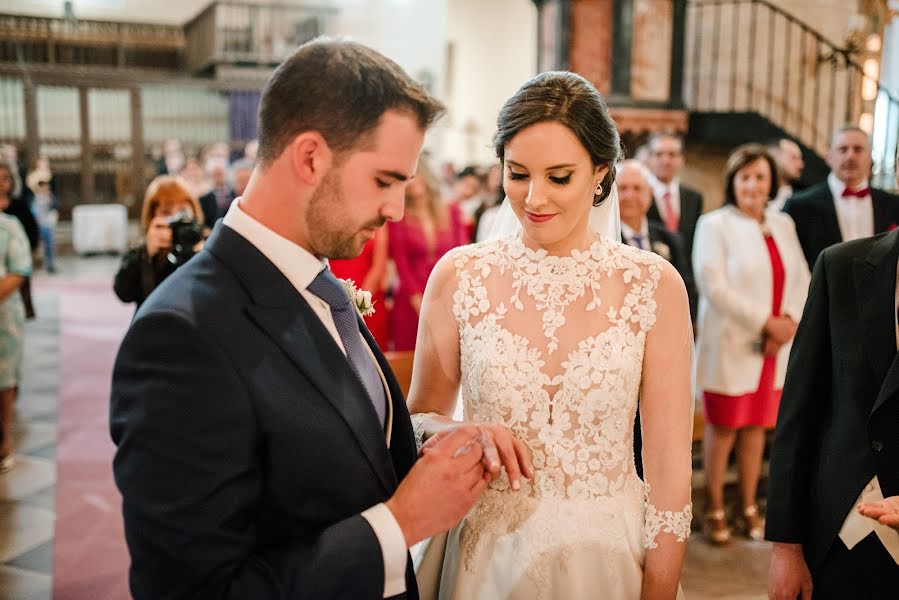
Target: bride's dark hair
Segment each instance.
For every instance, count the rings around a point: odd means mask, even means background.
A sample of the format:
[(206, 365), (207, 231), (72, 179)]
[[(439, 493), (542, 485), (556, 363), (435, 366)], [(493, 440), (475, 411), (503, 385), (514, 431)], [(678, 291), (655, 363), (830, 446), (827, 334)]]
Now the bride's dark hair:
[(523, 85), (503, 106), (497, 118), (497, 130), (494, 140), (496, 155), (503, 162), (505, 145), (522, 130), (540, 122), (554, 121), (566, 126), (575, 134), (590, 156), (594, 166), (607, 165), (609, 169), (602, 182), (602, 194), (595, 196), (594, 205), (598, 205), (608, 196), (615, 179), (615, 165), (621, 156), (620, 138), (615, 124), (610, 115), (604, 99), (592, 84), (581, 76), (570, 72), (554, 71), (539, 74)]

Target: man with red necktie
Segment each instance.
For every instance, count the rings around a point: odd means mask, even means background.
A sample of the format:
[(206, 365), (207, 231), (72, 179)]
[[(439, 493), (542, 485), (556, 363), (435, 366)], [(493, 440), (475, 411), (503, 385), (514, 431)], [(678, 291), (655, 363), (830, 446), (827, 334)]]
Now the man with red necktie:
[(646, 163), (651, 173), (650, 183), (654, 199), (647, 214), (649, 221), (661, 224), (670, 232), (678, 234), (681, 238), (687, 262), (691, 261), (694, 234), (697, 221), (703, 210), (703, 199), (700, 193), (680, 183), (679, 174), (684, 164), (682, 139), (675, 134), (662, 132), (653, 134), (647, 143), (649, 151)]
[(814, 266), (817, 257), (825, 248), (840, 242), (869, 237), (895, 228), (899, 221), (899, 196), (869, 187), (868, 178), (872, 166), (870, 140), (864, 131), (852, 124), (840, 128), (833, 134), (827, 156), (827, 161), (832, 170), (826, 180), (791, 197), (786, 203), (783, 210), (791, 216), (795, 222), (798, 236), (810, 268)]

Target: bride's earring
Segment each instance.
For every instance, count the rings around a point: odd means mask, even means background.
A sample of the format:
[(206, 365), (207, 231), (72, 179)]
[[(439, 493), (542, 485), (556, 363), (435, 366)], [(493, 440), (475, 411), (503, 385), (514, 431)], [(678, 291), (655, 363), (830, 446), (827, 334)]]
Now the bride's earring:
[(596, 186), (595, 193), (596, 196), (600, 196), (603, 192), (603, 188), (601, 182), (598, 182)]
[(599, 199), (603, 192), (603, 188), (601, 182), (597, 182), (594, 195), (593, 206), (596, 207), (600, 206), (603, 203), (604, 199)]

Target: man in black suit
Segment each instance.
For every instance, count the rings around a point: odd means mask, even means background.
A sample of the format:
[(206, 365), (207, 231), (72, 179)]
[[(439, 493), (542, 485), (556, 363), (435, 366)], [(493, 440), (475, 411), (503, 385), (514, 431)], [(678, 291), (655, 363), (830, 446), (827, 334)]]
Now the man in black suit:
[(899, 533), (859, 514), (859, 506), (899, 494), (899, 332), (897, 325), (897, 262), (899, 258), (899, 230), (886, 234), (839, 244), (824, 250), (815, 265), (808, 299), (791, 352), (770, 461), (766, 539), (775, 542), (769, 576), (769, 596), (776, 599), (810, 598), (814, 587), (814, 598), (894, 598), (899, 585)]
[(872, 166), (870, 139), (864, 131), (853, 125), (840, 127), (832, 136), (827, 156), (827, 161), (832, 170), (826, 180), (792, 196), (782, 209), (794, 219), (798, 236), (810, 268), (814, 266), (816, 259), (824, 249), (836, 243), (867, 237), (890, 230), (899, 224), (899, 197), (881, 190), (869, 187), (868, 178)]
[[(658, 254), (673, 264), (683, 279), (688, 293), (691, 317), (695, 321), (697, 294), (690, 263), (686, 258), (679, 235), (666, 230), (663, 226), (649, 221), (646, 216), (652, 201), (652, 195), (648, 180), (649, 173), (645, 166), (635, 160), (625, 160), (617, 166), (616, 181), (619, 197), (619, 205), (623, 243)], [(634, 432), (634, 453), (636, 470), (639, 477), (643, 478), (642, 451), (642, 434), (638, 412), (636, 418)]]
[(204, 224), (208, 229), (212, 228), (217, 220), (225, 215), (229, 206), (235, 195), (233, 190), (227, 186), (225, 167), (222, 165), (216, 164), (211, 170), (212, 189), (198, 199), (204, 214)]
[[(319, 38), (301, 47), (275, 70), (260, 99), (260, 161), (241, 200), (233, 205), (200, 252), (158, 287), (138, 310), (116, 358), (112, 381), (111, 432), (117, 447), (113, 468), (122, 495), (125, 531), (131, 556), (130, 585), (134, 599), (331, 599), (418, 598), (408, 547), (457, 524), (486, 487), (485, 456), (477, 428), (460, 427), (437, 442), (419, 460), (410, 419), (398, 384), (345, 289), (327, 269), (326, 257), (355, 257), (380, 226), (403, 215), (405, 183), (414, 175), (425, 130), (443, 108), (391, 61), (360, 44)], [(495, 461), (490, 458), (490, 473), (499, 473)]]
[(696, 224), (703, 210), (703, 198), (699, 192), (681, 184), (679, 180), (679, 175), (684, 163), (682, 139), (674, 134), (666, 133), (658, 133), (651, 136), (647, 144), (648, 148), (647, 165), (651, 173), (650, 183), (654, 201), (649, 208), (648, 220), (661, 224), (671, 232), (678, 233), (682, 240), (687, 262), (691, 262), (694, 237)]

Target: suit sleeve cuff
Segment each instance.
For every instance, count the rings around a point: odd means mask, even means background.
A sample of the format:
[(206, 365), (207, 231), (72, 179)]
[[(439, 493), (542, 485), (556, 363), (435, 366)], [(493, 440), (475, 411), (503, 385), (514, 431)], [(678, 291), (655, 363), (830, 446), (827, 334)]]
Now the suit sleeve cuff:
[(366, 519), (374, 531), (381, 546), (384, 563), (384, 598), (395, 596), (406, 592), (406, 573), (408, 550), (402, 530), (388, 507), (383, 502), (363, 512), (361, 516)]

